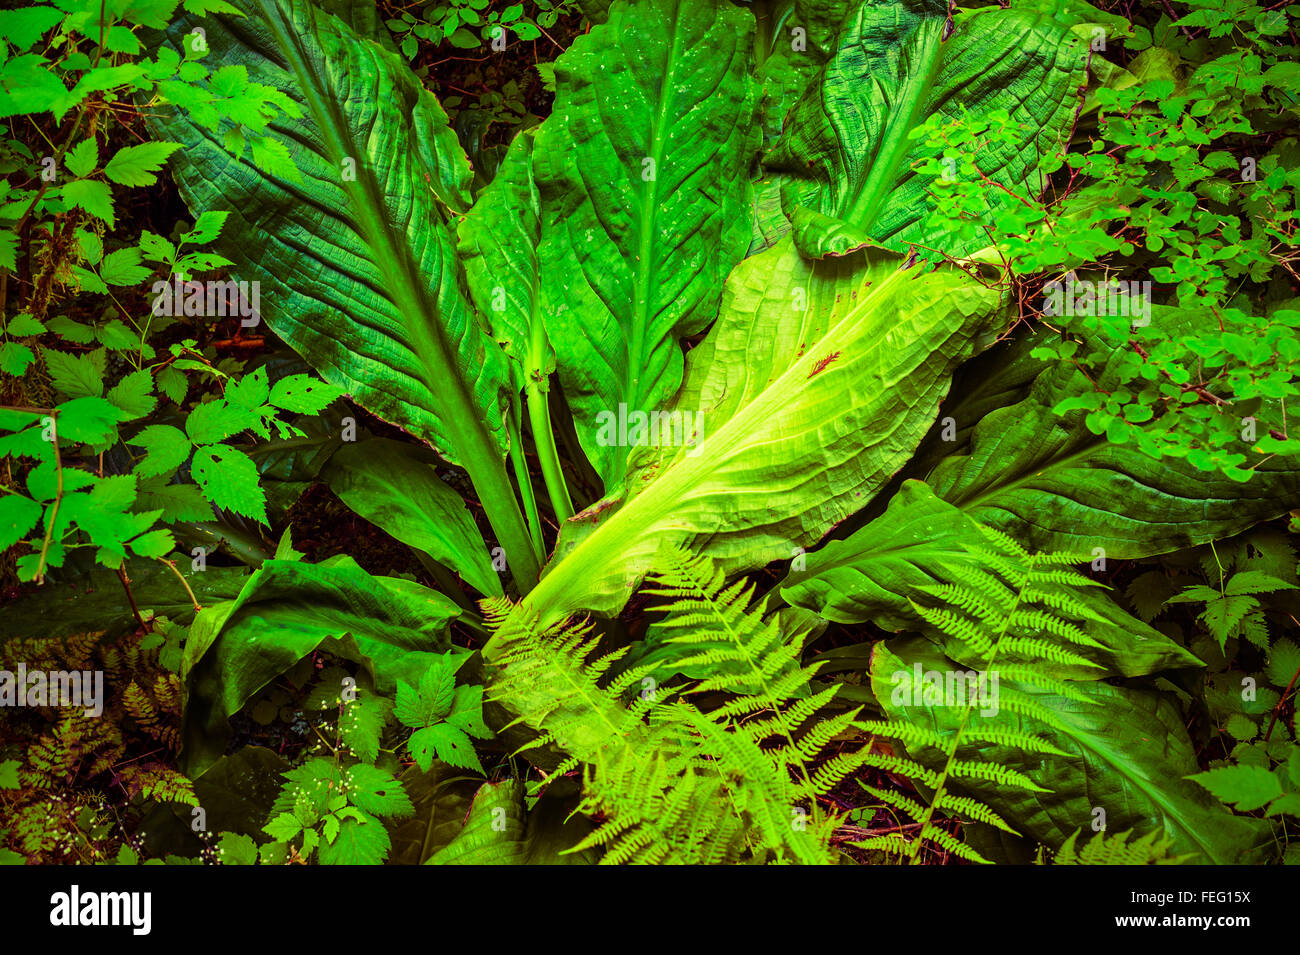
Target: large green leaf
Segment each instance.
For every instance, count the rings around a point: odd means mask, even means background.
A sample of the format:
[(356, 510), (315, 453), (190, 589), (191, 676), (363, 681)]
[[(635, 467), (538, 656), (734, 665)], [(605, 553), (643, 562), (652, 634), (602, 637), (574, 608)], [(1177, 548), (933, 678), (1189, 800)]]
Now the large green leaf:
[(762, 87), (763, 128), (765, 141), (781, 134), (788, 113), (805, 90), (812, 85), (826, 63), (837, 52), (839, 34), (858, 0), (764, 0), (754, 5), (759, 32), (756, 42), (757, 77)]
[(952, 120), (968, 114), (977, 119), (1004, 110), (1021, 129), (1019, 141), (981, 151), (977, 165), (994, 184), (1023, 193), (1040, 157), (1055, 153), (1068, 138), (1087, 81), (1088, 35), (1071, 5), (1018, 3), (1011, 9), (988, 7), (960, 13), (950, 36), (948, 0), (867, 0), (851, 15), (840, 36), (840, 46), (818, 80), (791, 111), (784, 136), (765, 165), (786, 175), (783, 197), (800, 248), (809, 255), (839, 253), (871, 239), (900, 249), (912, 242), (958, 254), (976, 251), (956, 246), (953, 237), (926, 225), (929, 179), (912, 170), (917, 160), (933, 158), (933, 148), (909, 135), (934, 114)]
[[(549, 412), (550, 377), (555, 368), (555, 356), (547, 335), (542, 311), (538, 251), (541, 236), (540, 199), (533, 173), (534, 134), (526, 131), (517, 134), (491, 183), (485, 188), (459, 227), (459, 247), (472, 299), (508, 357), (516, 391), (525, 392), (528, 416), (546, 484), (559, 519), (570, 517), (572, 508), (559, 466)], [(517, 467), (517, 479), (527, 481), (524, 467)], [(516, 434), (522, 434), (522, 422), (516, 422)], [(522, 455), (515, 453), (516, 464), (520, 466)]]
[[(1094, 386), (1074, 365), (1058, 364), (1041, 371), (1024, 400), (990, 411), (963, 411), (960, 405), (949, 412), (962, 428), (976, 423), (967, 449), (942, 460), (926, 479), (938, 495), (975, 519), (1013, 535), (1027, 548), (1089, 554), (1099, 547), (1106, 558), (1146, 557), (1232, 535), (1256, 523), (1278, 516), (1300, 502), (1300, 459), (1279, 455), (1261, 463), (1251, 481), (1238, 483), (1217, 472), (1201, 472), (1182, 459), (1152, 459), (1131, 443), (1117, 444), (1088, 430), (1085, 410), (1078, 409), (1059, 415), (1052, 410), (1062, 400), (1092, 390)], [(1167, 426), (1161, 417), (1142, 427), (1154, 429)]]
[(554, 357), (547, 340), (539, 302), (538, 246), (541, 234), (540, 201), (532, 170), (534, 134), (525, 131), (515, 136), (495, 177), (480, 195), (458, 227), (459, 249), (471, 298), (509, 359), (517, 390), (523, 390), (530, 374), (549, 375), (554, 369)]
[[(1105, 825), (1109, 831), (1137, 830), (1141, 835), (1158, 828), (1173, 839), (1176, 852), (1195, 852), (1204, 863), (1227, 864), (1257, 863), (1271, 839), (1267, 823), (1233, 815), (1195, 783), (1183, 778), (1199, 768), (1180, 713), (1166, 695), (1091, 681), (1072, 684), (1086, 699), (1072, 701), (1020, 683), (1016, 689), (1029, 694), (1063, 723), (1060, 730), (1001, 710), (987, 717), (976, 712), (971, 718), (989, 721), (993, 728), (1036, 733), (1071, 756), (1059, 757), (987, 744), (960, 747), (960, 758), (1017, 769), (1049, 792), (1037, 792), (964, 778), (959, 785), (999, 813), (1019, 831), (1056, 849), (1074, 831), (1092, 826), (1097, 808), (1105, 810)], [(891, 718), (902, 719), (947, 734), (954, 733), (964, 710), (958, 707), (911, 705), (915, 667), (944, 674), (960, 668), (925, 640), (909, 639), (877, 644), (871, 663), (873, 691)], [(939, 770), (946, 756), (921, 748), (913, 754), (923, 763)]]
[(223, 753), (230, 734), (228, 719), (262, 688), (318, 647), (366, 666), (380, 694), (392, 694), (400, 680), (415, 685), (434, 660), (435, 653), (448, 649), (448, 624), (460, 611), (448, 598), (408, 580), (370, 576), (348, 557), (338, 557), (317, 565), (288, 560), (270, 559), (252, 576), (236, 599), (206, 609), (197, 616), (185, 648), (182, 676), (187, 686), (183, 755), (187, 773), (197, 775)]
[[(937, 498), (926, 484), (907, 480), (891, 501), (885, 514), (844, 540), (829, 542), (824, 549), (807, 556), (805, 570), (792, 573), (780, 592), (787, 601), (833, 621), (849, 624), (870, 621), (889, 629), (929, 631), (910, 601), (924, 599), (922, 588), (957, 582), (950, 570), (957, 564), (978, 572), (980, 559), (967, 548), (985, 543), (974, 521), (959, 510)], [(1078, 678), (1095, 679), (1111, 676), (1139, 677), (1162, 669), (1204, 666), (1197, 657), (1161, 633), (1128, 614), (1097, 588), (1081, 588), (1076, 595), (1099, 618), (1076, 622), (1100, 647), (1073, 646), (1069, 649), (1101, 665), (1101, 669), (1066, 667), (1065, 672)], [(961, 660), (962, 646), (953, 641), (944, 649)], [(1050, 640), (1050, 633), (1024, 634)]]
[[(268, 131), (300, 171), (299, 182), (280, 178), (253, 154), (236, 160), (222, 147), (218, 133), (197, 125), (182, 110), (162, 110), (154, 121), (159, 137), (184, 144), (171, 163), (183, 194), (193, 211), (230, 210), (219, 247), (234, 263), (241, 279), (260, 282), (262, 314), (274, 330), (325, 376), (364, 406), (434, 444), (447, 458), (467, 467), (498, 535), (526, 584), (536, 573), (526, 531), (503, 467), (509, 378), (502, 350), (481, 329), (459, 287), (447, 209), (466, 208), (470, 170), (440, 107), (396, 54), (353, 33), (343, 22), (304, 0), (236, 0), (243, 17), (206, 17), (202, 22), (211, 52), (204, 64), (282, 90), (300, 116), (279, 118)], [(172, 41), (179, 46), (188, 22), (173, 27)]]
[[(116, 572), (96, 565), (83, 574), (66, 568), (40, 588), (6, 603), (0, 617), (0, 638), (62, 637), (70, 634), (103, 631), (110, 635), (137, 626), (127, 593)], [(132, 597), (141, 613), (162, 616), (181, 623), (188, 623), (195, 613), (187, 588), (172, 570), (158, 561), (131, 559), (125, 565)], [(178, 568), (201, 605), (211, 605), (237, 596), (248, 577), (247, 567), (204, 566), (204, 570), (193, 570), (189, 557), (177, 562)]]
[(687, 379), (673, 408), (683, 414), (675, 438), (641, 450), (622, 489), (564, 524), (554, 563), (529, 600), (546, 621), (581, 608), (616, 612), (664, 544), (678, 544), (713, 557), (730, 573), (791, 557), (868, 501), (905, 462), (932, 421), (954, 366), (970, 354), (981, 332), (993, 327), (1000, 314), (1000, 297), (957, 271), (903, 270), (892, 252), (812, 264), (800, 257), (788, 239), (741, 264), (729, 279), (721, 315), (707, 339), (689, 354)]
[(374, 439), (343, 446), (333, 457), (322, 475), (333, 491), (355, 512), (433, 559), (461, 573), (476, 590), (485, 595), (501, 594), (501, 581), (493, 569), (487, 549), (461, 496), (436, 475), (437, 459), (419, 447), (387, 439)]
[(599, 440), (599, 415), (663, 407), (682, 380), (683, 358), (677, 339), (701, 332), (715, 316), (724, 279), (749, 246), (749, 173), (758, 147), (757, 92), (748, 71), (754, 21), (750, 13), (724, 0), (620, 0), (610, 8), (608, 21), (578, 39), (556, 63), (557, 94), (554, 111), (537, 136), (535, 167), (542, 206), (541, 291), (561, 378), (583, 448), (609, 489), (623, 476), (627, 448)]
[[(754, 6), (758, 29), (756, 44), (756, 77), (762, 89), (762, 126), (765, 150), (780, 136), (791, 109), (816, 78), (838, 47), (839, 33), (855, 4), (855, 0), (759, 0)], [(790, 230), (790, 224), (781, 206), (781, 176), (765, 174), (754, 183), (753, 226), (750, 255), (772, 246)]]
[(527, 865), (588, 864), (594, 861), (596, 853), (589, 849), (579, 853), (561, 854), (579, 843), (592, 828), (582, 817), (566, 818), (569, 814), (559, 810), (559, 800), (543, 797), (531, 810), (525, 810), (523, 781), (516, 777), (499, 782), (484, 784), (475, 795), (462, 829), (458, 831), (448, 844), (429, 857), (426, 865)]
[(427, 773), (412, 764), (400, 777), (403, 788), (411, 800), (415, 812), (409, 817), (387, 823), (393, 847), (386, 862), (391, 865), (419, 865), (454, 840), (461, 832), (467, 812), (482, 780), (471, 774), (438, 761)]

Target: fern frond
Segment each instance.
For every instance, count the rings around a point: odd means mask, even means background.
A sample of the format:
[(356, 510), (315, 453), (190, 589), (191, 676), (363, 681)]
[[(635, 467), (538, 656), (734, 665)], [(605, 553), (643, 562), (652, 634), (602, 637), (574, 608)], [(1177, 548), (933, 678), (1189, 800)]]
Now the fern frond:
[[(819, 863), (831, 861), (830, 840), (837, 820), (820, 809), (814, 800), (864, 764), (864, 754), (842, 753), (825, 758), (830, 743), (855, 728), (856, 710), (814, 721), (835, 697), (835, 688), (811, 688), (817, 666), (801, 666), (802, 638), (763, 616), (764, 607), (746, 584), (729, 584), (710, 560), (668, 550), (648, 576), (645, 591), (664, 600), (665, 618), (654, 625), (667, 635), (661, 646), (682, 648), (673, 673), (695, 667), (707, 675), (686, 687), (653, 687), (653, 694), (634, 693), (643, 680), (656, 681), (662, 662), (615, 670), (625, 651), (599, 654), (590, 624), (570, 622), (543, 630), (531, 608), (486, 601), (482, 609), (494, 633), (483, 656), (493, 669), (489, 693), (539, 736), (525, 751), (543, 742), (567, 753), (566, 767), (582, 766), (583, 794), (579, 809), (600, 822), (576, 849), (601, 847), (604, 863), (761, 861)], [(707, 698), (712, 707), (706, 712), (692, 701)]]
[(989, 637), (979, 625), (971, 621), (959, 612), (928, 607), (913, 602), (912, 605), (918, 615), (936, 629), (968, 646), (974, 653), (984, 656), (992, 650), (992, 643)]
[(1103, 669), (1102, 665), (1047, 640), (1022, 637), (1013, 637), (1009, 636), (1002, 639), (1000, 646), (1003, 651), (1020, 656), (1061, 665), (1076, 666)]
[(956, 777), (992, 782), (1002, 786), (1013, 787), (1038, 792), (1048, 792), (1052, 791), (1038, 785), (1029, 777), (1018, 770), (992, 763), (967, 760), (954, 760), (950, 766), (949, 773)]
[(1081, 830), (1077, 830), (1062, 845), (1052, 862), (1056, 865), (1179, 865), (1193, 855), (1170, 856), (1174, 840), (1160, 831), (1153, 831), (1131, 842), (1127, 841), (1133, 836), (1133, 829), (1108, 836), (1104, 831), (1096, 833), (1081, 849), (1076, 846)]
[(1013, 633), (1045, 633), (1056, 637), (1060, 640), (1078, 645), (1101, 648), (1102, 644), (1090, 637), (1079, 627), (1055, 614), (1037, 609), (1021, 609), (1011, 615), (1008, 630)]
[(930, 841), (944, 850), (966, 861), (983, 864), (991, 863), (970, 846), (962, 842), (952, 834), (934, 825), (923, 825), (919, 839)]
[(970, 797), (957, 795), (947, 790), (936, 795), (934, 802), (937, 808), (964, 818), (968, 821), (987, 824), (1013, 834), (1017, 833), (1000, 815), (983, 803)]

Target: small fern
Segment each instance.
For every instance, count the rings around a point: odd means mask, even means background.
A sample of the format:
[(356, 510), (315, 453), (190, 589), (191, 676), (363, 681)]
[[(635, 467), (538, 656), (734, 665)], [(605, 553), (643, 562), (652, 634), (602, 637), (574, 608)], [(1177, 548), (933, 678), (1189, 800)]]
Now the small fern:
[[(978, 663), (982, 674), (997, 674), (996, 707), (1049, 727), (1060, 727), (1060, 719), (1030, 693), (1006, 681), (1082, 701), (1088, 699), (1049, 671), (1052, 665), (1097, 666), (1069, 646), (1099, 646), (1074, 621), (1100, 620), (1076, 595), (1072, 588), (1095, 583), (1067, 568), (1080, 559), (1071, 555), (1031, 555), (1009, 537), (981, 526), (986, 540), (966, 547), (974, 560), (947, 566), (948, 583), (920, 588), (929, 602), (912, 601), (916, 611), (965, 663)], [(935, 822), (939, 812), (1015, 832), (1003, 818), (978, 800), (949, 791), (963, 780), (992, 782), (1004, 787), (1045, 792), (1024, 773), (995, 763), (960, 756), (966, 746), (983, 743), (1060, 757), (1069, 755), (1036, 733), (993, 726), (973, 717), (988, 701), (967, 697), (955, 731), (947, 732), (897, 718), (866, 725), (872, 733), (899, 741), (910, 755), (876, 753), (865, 764), (907, 778), (931, 794), (927, 802), (863, 783), (865, 789), (891, 809), (915, 822), (916, 838), (906, 839), (899, 830), (853, 843), (863, 849), (881, 851), (919, 863), (926, 842), (967, 862), (987, 862), (978, 852)]]
[[(671, 640), (689, 648), (679, 667), (707, 663), (710, 675), (682, 688), (659, 687), (654, 664), (613, 669), (627, 651), (598, 655), (590, 624), (572, 623), (541, 631), (530, 608), (497, 601), (484, 604), (494, 635), (484, 656), (497, 667), (490, 694), (541, 735), (524, 749), (553, 744), (569, 756), (552, 775), (582, 767), (583, 810), (601, 822), (573, 851), (602, 846), (604, 862), (719, 863), (741, 861), (825, 863), (835, 859), (829, 843), (839, 819), (823, 811), (816, 802), (868, 759), (866, 751), (826, 756), (832, 740), (856, 729), (856, 710), (822, 717), (838, 687), (813, 692), (811, 684), (816, 668), (799, 665), (803, 634), (783, 632), (743, 583), (729, 586), (710, 560), (675, 550), (661, 553), (646, 590), (662, 600)], [(709, 709), (693, 701), (707, 697)]]
[(1108, 835), (1104, 832), (1098, 832), (1080, 849), (1076, 844), (1081, 830), (1076, 830), (1062, 845), (1052, 861), (1056, 865), (1178, 865), (1192, 856), (1170, 856), (1173, 840), (1156, 830), (1131, 842), (1132, 830)]

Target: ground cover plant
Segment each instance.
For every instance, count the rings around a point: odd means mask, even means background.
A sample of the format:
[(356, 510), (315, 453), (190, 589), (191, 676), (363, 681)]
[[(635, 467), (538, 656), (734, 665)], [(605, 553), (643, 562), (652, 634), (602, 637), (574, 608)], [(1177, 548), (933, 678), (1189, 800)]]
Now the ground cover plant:
[(0, 861), (201, 864), (855, 863), (860, 864), (1267, 864), (1300, 862), (1300, 434), (1300, 291), (1296, 269), (1298, 7), (1283, 3), (874, 0), (529, 0), (51, 0), (0, 11), (0, 369), (0, 574)]

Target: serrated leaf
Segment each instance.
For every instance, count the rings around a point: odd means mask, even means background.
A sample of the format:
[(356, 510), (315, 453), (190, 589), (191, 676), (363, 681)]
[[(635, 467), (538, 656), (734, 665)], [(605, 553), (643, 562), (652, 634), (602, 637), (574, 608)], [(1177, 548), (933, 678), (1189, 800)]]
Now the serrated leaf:
[(289, 375), (277, 381), (269, 392), (269, 403), (286, 411), (311, 414), (317, 414), (343, 393), (341, 389), (306, 374)]
[(60, 440), (98, 444), (105, 441), (116, 434), (116, 426), (124, 414), (115, 405), (105, 399), (93, 395), (73, 399), (58, 406), (57, 430)]
[(184, 374), (171, 366), (166, 366), (157, 373), (156, 383), (159, 391), (178, 405), (183, 403), (188, 391), (188, 382)]
[(451, 712), (446, 716), (446, 721), (471, 736), (480, 739), (489, 739), (493, 736), (484, 722), (482, 714), (483, 687), (479, 685), (464, 685), (456, 687)]
[(387, 701), (373, 693), (364, 693), (344, 707), (339, 719), (340, 742), (349, 747), (363, 762), (373, 762), (378, 756), (381, 736), (390, 706)]
[(1248, 812), (1262, 807), (1282, 793), (1281, 784), (1275, 774), (1262, 767), (1245, 765), (1237, 765), (1213, 769), (1186, 777), (1202, 785), (1221, 801), (1234, 806), (1242, 812)]
[(23, 375), (29, 366), (35, 362), (35, 354), (29, 346), (16, 342), (0, 342), (0, 372), (8, 376), (17, 377)]
[(1225, 727), (1228, 733), (1235, 739), (1239, 741), (1248, 741), (1253, 739), (1259, 734), (1259, 728), (1255, 721), (1243, 714), (1233, 714), (1229, 719)]
[(18, 770), (21, 764), (19, 760), (4, 760), (0, 762), (0, 789), (19, 789), (21, 784), (18, 775)]
[(196, 406), (186, 419), (186, 433), (194, 445), (199, 446), (217, 443), (249, 429), (261, 427), (261, 416), (251, 410), (235, 406), (223, 399), (216, 399)]
[(302, 830), (302, 826), (298, 820), (291, 812), (281, 812), (276, 815), (263, 827), (263, 831), (277, 841), (288, 842), (298, 835)]
[(339, 830), (333, 842), (320, 845), (318, 858), (322, 865), (377, 865), (382, 863), (387, 856), (391, 846), (390, 837), (381, 821), (364, 813), (361, 820), (351, 818), (345, 819), (340, 823)]
[(210, 243), (218, 238), (230, 213), (226, 211), (205, 211), (199, 215), (190, 231), (183, 236), (183, 241), (189, 244), (197, 245)]
[(247, 866), (256, 864), (258, 857), (258, 847), (251, 836), (244, 833), (232, 832), (223, 832), (217, 847), (217, 859), (223, 865), (234, 865)]
[(62, 196), (70, 207), (80, 207), (89, 214), (103, 221), (111, 228), (115, 227), (114, 205), (110, 188), (106, 183), (94, 180), (77, 180), (62, 186)]
[(454, 671), (449, 657), (443, 656), (436, 659), (422, 674), (416, 688), (404, 683), (399, 684), (394, 712), (398, 720), (404, 725), (415, 728), (428, 726), (442, 719), (450, 712), (454, 696)]
[[(1273, 643), (1269, 650), (1266, 672), (1270, 681), (1275, 686), (1282, 688), (1289, 686), (1300, 669), (1300, 646), (1288, 638), (1280, 638)], [(1296, 781), (1300, 786), (1300, 777)]]
[(1253, 597), (1237, 596), (1210, 600), (1200, 618), (1218, 642), (1221, 649), (1234, 633), (1238, 625), (1249, 612), (1259, 605)]
[(90, 175), (98, 166), (98, 146), (95, 138), (91, 136), (72, 147), (64, 156), (64, 164), (72, 175), (79, 178)]
[(139, 39), (126, 26), (114, 25), (107, 30), (104, 41), (105, 49), (109, 52), (133, 55), (139, 54), (141, 50)]
[(156, 529), (134, 538), (127, 543), (133, 554), (147, 558), (164, 558), (176, 548), (176, 541), (171, 531), (160, 529)]
[(74, 344), (88, 344), (96, 340), (93, 327), (72, 320), (63, 314), (49, 320), (48, 325), (49, 331)]
[(104, 257), (100, 270), (100, 276), (108, 285), (123, 286), (133, 286), (144, 282), (154, 270), (140, 264), (142, 254), (138, 248), (122, 248), (109, 253)]
[(1280, 591), (1300, 589), (1294, 584), (1262, 572), (1258, 571), (1247, 570), (1236, 573), (1228, 580), (1224, 589), (1224, 593), (1230, 596), (1276, 593)]
[(149, 142), (138, 145), (125, 147), (117, 151), (104, 168), (104, 174), (110, 181), (123, 185), (133, 187), (151, 185), (157, 181), (157, 172), (165, 163), (170, 155), (180, 147), (180, 143), (162, 142)]
[(420, 737), (419, 747), (423, 750), (432, 747), (440, 760), (454, 767), (473, 770), (483, 775), (484, 771), (470, 738), (465, 732), (450, 723), (440, 723), (425, 728), (412, 735), (411, 745), (414, 753), (416, 742), (416, 734)]
[(366, 813), (381, 817), (399, 818), (410, 815), (413, 811), (412, 803), (400, 781), (389, 772), (369, 764), (359, 763), (344, 771), (343, 776), (344, 791), (350, 803)]
[(174, 471), (187, 459), (191, 449), (191, 444), (185, 435), (178, 429), (169, 425), (149, 425), (143, 429), (133, 438), (128, 440), (128, 444), (145, 448), (147, 456), (135, 466), (135, 473), (142, 478), (165, 474)]
[(204, 497), (200, 488), (192, 484), (167, 484), (161, 485), (147, 482), (141, 485), (139, 502), (141, 507), (163, 510), (159, 520), (169, 524), (211, 520), (214, 516), (212, 506)]
[[(267, 401), (270, 389), (265, 366), (261, 366), (250, 373), (228, 382), (224, 396), (224, 401), (230, 408), (245, 412), (258, 412)], [(260, 420), (261, 414), (257, 413), (256, 417)]]
[(157, 404), (157, 398), (153, 393), (153, 378), (150, 369), (142, 368), (125, 376), (107, 393), (106, 398), (123, 411), (123, 420), (134, 420), (145, 416), (152, 412)]
[(14, 316), (9, 320), (5, 331), (8, 336), (18, 337), (39, 335), (45, 332), (45, 326), (29, 314), (24, 312)]
[(0, 552), (6, 551), (25, 536), (36, 526), (44, 511), (42, 505), (31, 499), (20, 494), (9, 493), (0, 498)]
[(1148, 571), (1135, 578), (1126, 589), (1126, 596), (1143, 622), (1149, 623), (1162, 611), (1166, 602), (1173, 594), (1173, 586), (1168, 575), (1158, 571)]
[(191, 473), (207, 499), (218, 507), (255, 520), (263, 524), (267, 523), (265, 496), (259, 484), (259, 475), (256, 465), (244, 452), (226, 445), (213, 445), (196, 449), (191, 465)]
[(104, 386), (103, 377), (106, 365), (105, 353), (99, 350), (80, 354), (65, 353), (51, 349), (43, 349), (43, 356), (55, 388), (70, 398), (89, 396), (100, 397)]

